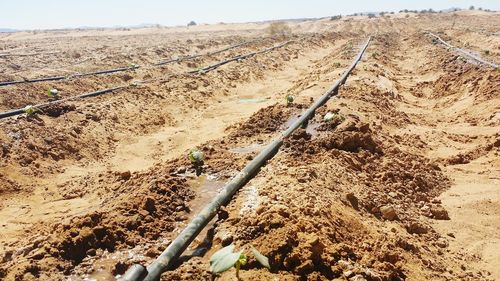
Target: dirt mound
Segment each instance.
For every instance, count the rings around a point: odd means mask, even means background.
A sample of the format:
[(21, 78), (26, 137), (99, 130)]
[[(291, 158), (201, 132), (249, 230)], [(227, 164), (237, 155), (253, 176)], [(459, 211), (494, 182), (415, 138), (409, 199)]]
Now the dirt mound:
[(119, 248), (138, 245), (145, 242), (158, 240), (165, 233), (169, 233), (173, 231), (178, 221), (186, 220), (182, 212), (189, 212), (189, 208), (186, 204), (193, 196), (193, 192), (189, 189), (185, 179), (166, 175), (169, 170), (159, 169), (153, 173), (145, 174), (126, 174), (118, 175), (123, 181), (113, 189), (115, 196), (108, 196), (101, 205), (103, 210), (75, 217), (64, 222), (39, 228), (39, 232), (36, 241), (15, 252), (10, 250), (3, 254), (4, 263), (1, 268), (13, 279), (43, 278), (60, 274), (70, 275), (72, 267), (82, 262), (86, 256), (94, 256), (99, 249), (113, 252)]

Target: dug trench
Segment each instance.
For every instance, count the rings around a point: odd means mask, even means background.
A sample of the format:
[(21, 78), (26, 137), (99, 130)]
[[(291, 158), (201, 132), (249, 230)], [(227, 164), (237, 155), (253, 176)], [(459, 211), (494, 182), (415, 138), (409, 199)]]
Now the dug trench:
[[(495, 212), (462, 211), (450, 191), (459, 196), (472, 192), (466, 204), (484, 204), (493, 208), (499, 202), (494, 192), (495, 181), (498, 177), (498, 119), (490, 114), (498, 107), (499, 74), (490, 69), (457, 59), (457, 55), (431, 43), (430, 39), (419, 32), (403, 34), (381, 34), (375, 38), (365, 57), (336, 98), (319, 111), (309, 125), (315, 130), (299, 130), (286, 141), (282, 152), (278, 153), (220, 214), (214, 226), (212, 248), (204, 257), (193, 258), (163, 275), (163, 280), (209, 280), (211, 276), (208, 259), (213, 252), (232, 243), (239, 249), (247, 249), (252, 245), (269, 258), (272, 270), (263, 269), (252, 257), (239, 274), (242, 280), (327, 280), (333, 279), (366, 280), (493, 280), (499, 278), (493, 253), (498, 247), (498, 238), (492, 228), (499, 223)], [(284, 121), (276, 116), (277, 107), (261, 112), (245, 128), (252, 128), (255, 121), (265, 122)], [(341, 116), (333, 122), (322, 121), (326, 112), (335, 112)], [(234, 280), (234, 269), (220, 275), (218, 280)], [(246, 135), (262, 140), (260, 125)], [(468, 190), (462, 185), (479, 181)], [(303, 100), (310, 97), (308, 92), (304, 92)], [(486, 224), (487, 218), (495, 221)], [(249, 152), (250, 159), (256, 152)]]

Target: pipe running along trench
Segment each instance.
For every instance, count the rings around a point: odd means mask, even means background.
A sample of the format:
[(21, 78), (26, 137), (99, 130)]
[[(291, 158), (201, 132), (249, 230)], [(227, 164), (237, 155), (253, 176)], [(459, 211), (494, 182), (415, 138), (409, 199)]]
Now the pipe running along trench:
[[(159, 78), (148, 79), (150, 80), (136, 81), (130, 84), (119, 86), (82, 94), (75, 96), (39, 104), (31, 106), (36, 110), (40, 110), (43, 108), (68, 101), (92, 97), (98, 96), (115, 92), (119, 90), (136, 86), (140, 85), (144, 83), (149, 83), (160, 80)], [(204, 74), (230, 62), (242, 60), (255, 55), (265, 53), (285, 46), (294, 41), (286, 41), (284, 43), (255, 52), (253, 52), (243, 55), (239, 55), (229, 59), (198, 69), (180, 74)], [(25, 108), (21, 108), (17, 109), (4, 112), (0, 112), (0, 119), (2, 119), (26, 113)]]
[(445, 41), (437, 35), (434, 34), (430, 32), (427, 33), (432, 36), (440, 42), (449, 48), (454, 49), (463, 54), (481, 63), (492, 67), (496, 69), (497, 69), (500, 67), (498, 64), (487, 61), (475, 55), (464, 50), (454, 46)]
[(307, 124), (310, 119), (314, 116), (316, 110), (323, 105), (333, 96), (337, 94), (340, 86), (345, 83), (348, 76), (362, 57), (371, 40), (370, 36), (352, 63), (336, 83), (302, 114), (300, 118), (295, 122), (276, 139), (270, 143), (252, 160), (229, 182), (224, 187), (218, 195), (197, 214), (177, 237), (172, 242), (159, 257), (146, 268), (140, 264), (136, 264), (129, 268), (120, 281), (158, 281), (160, 277), (184, 251), (202, 230), (212, 219), (216, 214), (220, 207), (229, 203), (235, 193), (257, 174), (261, 167), (276, 154), (283, 143), (285, 138), (289, 136), (298, 128)]
[[(104, 70), (82, 73), (77, 73), (70, 75), (62, 76), (55, 76), (41, 77), (32, 79), (28, 79), (7, 81), (0, 82), (0, 86), (5, 86), (26, 83), (34, 83), (48, 81), (56, 81), (75, 78), (98, 75), (115, 73), (119, 72), (123, 72), (133, 70), (143, 67), (144, 66), (136, 65), (135, 64), (130, 66)], [(205, 56), (211, 56), (219, 53), (237, 48), (256, 42), (264, 40), (260, 38), (243, 42), (218, 50), (204, 54), (200, 54), (182, 57), (175, 59), (164, 61), (151, 65), (151, 67), (160, 67), (167, 64), (175, 63), (194, 59)]]

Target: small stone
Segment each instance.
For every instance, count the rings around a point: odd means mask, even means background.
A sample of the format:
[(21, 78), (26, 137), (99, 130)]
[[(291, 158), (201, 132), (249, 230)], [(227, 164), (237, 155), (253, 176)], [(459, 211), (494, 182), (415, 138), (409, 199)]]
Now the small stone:
[(344, 260), (339, 260), (337, 263), (340, 268), (346, 270), (344, 269), (349, 269), (351, 266), (349, 262)]
[(396, 198), (397, 197), (397, 193), (395, 192), (389, 192), (388, 195), (393, 198)]
[(420, 208), (421, 211), (426, 212), (430, 211), (430, 207), (428, 205), (424, 205), (424, 206)]
[(367, 279), (366, 279), (361, 275), (357, 275), (349, 279), (351, 281), (367, 281)]
[(46, 251), (43, 249), (38, 249), (38, 250), (34, 252), (31, 258), (35, 259), (36, 260), (40, 260), (44, 258), (46, 254)]
[(410, 222), (410, 223), (406, 225), (406, 230), (407, 228), (408, 233), (413, 234), (424, 234), (428, 232), (429, 231), (428, 227), (418, 222)]
[(154, 213), (156, 210), (155, 204), (155, 200), (153, 198), (149, 197), (147, 197), (144, 202), (143, 205), (143, 209), (148, 211), (150, 213)]
[(432, 213), (434, 219), (441, 220), (448, 220), (450, 219), (447, 211), (441, 206), (434, 206), (430, 208), (430, 212)]
[(354, 276), (354, 272), (350, 270), (346, 271), (344, 271), (343, 274), (345, 278), (349, 278), (353, 276)]
[(441, 248), (445, 248), (449, 246), (447, 245), (449, 245), (447, 240), (443, 238), (439, 238), (436, 242), (436, 245)]
[(350, 203), (353, 208), (357, 210), (359, 209), (359, 201), (357, 197), (351, 192), (346, 195), (346, 198)]
[(148, 249), (145, 254), (148, 257), (155, 258), (160, 255), (160, 253), (157, 248), (151, 247), (153, 248)]
[(126, 172), (121, 172), (119, 175), (120, 179), (126, 181), (129, 179), (130, 179), (131, 175), (131, 172), (129, 171), (124, 171)]
[(388, 220), (394, 220), (396, 217), (396, 212), (394, 208), (395, 207), (389, 206), (383, 206), (379, 208), (382, 215), (382, 217)]
[(447, 235), (453, 238), (455, 238), (455, 235), (452, 233), (447, 233)]
[(184, 174), (186, 171), (187, 170), (186, 167), (182, 166), (180, 168), (179, 166), (175, 172), (175, 174)]

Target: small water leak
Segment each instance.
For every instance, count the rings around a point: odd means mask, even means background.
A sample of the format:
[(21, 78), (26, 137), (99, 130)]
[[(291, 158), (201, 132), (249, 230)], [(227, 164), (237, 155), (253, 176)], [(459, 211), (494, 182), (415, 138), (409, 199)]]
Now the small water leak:
[[(196, 197), (189, 203), (191, 211), (186, 222), (187, 223), (193, 219), (206, 205), (212, 201), (222, 188), (224, 186), (225, 182), (219, 180), (216, 175), (202, 175), (191, 179), (187, 182), (193, 189), (196, 193)], [(194, 252), (200, 251), (199, 247), (204, 248), (204, 246), (208, 242), (207, 239), (211, 239), (208, 234), (208, 230), (213, 226), (215, 219), (213, 219), (202, 231), (193, 242), (188, 249), (190, 250), (194, 250)]]
[(218, 180), (218, 177), (214, 175), (206, 175), (204, 174), (197, 177), (194, 177), (187, 182), (193, 189), (197, 194), (195, 199), (190, 202), (191, 208), (191, 214), (195, 215), (195, 214), (202, 210), (203, 207), (213, 199), (224, 185), (224, 182)]
[(257, 187), (252, 185), (253, 186), (244, 186), (241, 190), (241, 196), (243, 196), (243, 202), (240, 209), (239, 214), (244, 217), (246, 214), (255, 213), (255, 212), (258, 207), (260, 203)]
[[(107, 281), (116, 280), (119, 276), (112, 275), (118, 261), (132, 261), (132, 263), (143, 263), (146, 259), (143, 255), (151, 245), (142, 245), (130, 250), (117, 251), (112, 253), (104, 252), (101, 257), (93, 261), (94, 272), (80, 276), (71, 276), (66, 280), (91, 281)], [(218, 193), (225, 183), (219, 180), (217, 176), (205, 174), (197, 177), (194, 173), (187, 173), (179, 175), (188, 179), (188, 183), (196, 193), (196, 197), (190, 202), (190, 211), (185, 222), (174, 230), (175, 233), (180, 233), (186, 224), (190, 222)], [(202, 231), (188, 248), (191, 252), (191, 256), (197, 255), (204, 252), (211, 246), (207, 244), (207, 240), (212, 241), (208, 231), (214, 223), (213, 219)], [(166, 240), (160, 243), (167, 245), (171, 242)]]
[(119, 275), (114, 276), (114, 273), (118, 263), (126, 261), (134, 263), (143, 263), (146, 259), (143, 253), (146, 251), (147, 247), (146, 245), (139, 245), (132, 249), (116, 251), (111, 253), (105, 250), (99, 257), (88, 257), (91, 262), (94, 269), (91, 273), (80, 276), (71, 276), (66, 280), (97, 281), (111, 281), (115, 280), (121, 276)]
[[(319, 133), (317, 130), (318, 127), (321, 126), (321, 123), (314, 122), (311, 120), (309, 120), (309, 121), (306, 128), (306, 133), (310, 134), (313, 137), (311, 138), (315, 138)], [(289, 127), (297, 121), (301, 116), (296, 114), (294, 114), (289, 118), (285, 124), (285, 129), (289, 128)]]

